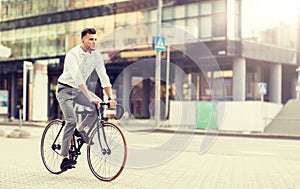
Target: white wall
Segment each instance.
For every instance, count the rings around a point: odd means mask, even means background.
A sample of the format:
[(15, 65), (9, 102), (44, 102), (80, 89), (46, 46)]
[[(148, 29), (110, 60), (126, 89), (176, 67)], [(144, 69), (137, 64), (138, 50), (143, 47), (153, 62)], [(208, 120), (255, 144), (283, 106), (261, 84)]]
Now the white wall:
[(218, 118), (220, 118), (221, 112), (219, 107), (223, 107), (221, 108), (224, 109), (224, 115), (222, 119), (218, 119), (218, 124), (219, 130), (230, 131), (254, 132), (263, 132), (266, 126), (270, 123), (271, 119), (275, 117), (282, 108), (283, 106), (280, 104), (270, 103), (266, 102), (254, 101), (238, 102), (232, 101), (234, 102), (219, 102), (217, 105), (217, 112)]
[[(253, 101), (232, 101), (228, 102), (216, 102), (217, 125), (219, 130), (228, 131), (253, 132), (263, 132), (265, 128), (268, 124), (278, 113), (282, 108), (282, 104), (271, 103), (267, 102)], [(197, 115), (197, 101), (170, 101), (170, 113), (169, 117), (168, 124), (172, 126), (185, 125), (196, 125)]]
[(197, 101), (170, 101), (170, 111), (168, 124), (171, 125), (188, 125), (188, 126), (192, 125), (196, 125), (196, 111), (197, 113), (196, 106)]

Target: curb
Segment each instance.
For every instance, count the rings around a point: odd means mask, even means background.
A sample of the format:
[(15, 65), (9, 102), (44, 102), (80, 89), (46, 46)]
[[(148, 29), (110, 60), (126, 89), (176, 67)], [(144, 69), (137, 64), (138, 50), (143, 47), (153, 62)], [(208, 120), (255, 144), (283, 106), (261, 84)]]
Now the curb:
[(242, 137), (249, 138), (262, 138), (277, 139), (296, 140), (300, 140), (300, 135), (295, 135), (277, 134), (268, 134), (250, 133), (243, 133), (225, 132), (219, 131), (221, 132), (203, 131), (196, 131), (198, 130), (192, 131), (178, 131), (174, 129), (158, 129), (154, 131), (156, 132), (165, 133), (174, 133), (174, 132), (182, 134), (190, 134), (201, 135), (216, 136), (235, 137), (239, 137), (244, 138)]

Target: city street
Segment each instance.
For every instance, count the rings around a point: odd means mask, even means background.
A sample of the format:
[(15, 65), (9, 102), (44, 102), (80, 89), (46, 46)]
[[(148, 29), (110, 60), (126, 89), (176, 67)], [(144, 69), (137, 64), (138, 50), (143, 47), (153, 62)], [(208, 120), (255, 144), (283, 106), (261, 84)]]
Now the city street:
[[(230, 137), (218, 136), (206, 153), (199, 153), (199, 150), (205, 136), (199, 135), (188, 136), (187, 138), (192, 137), (189, 144), (181, 151), (175, 148), (155, 148), (155, 147), (164, 142), (176, 139), (178, 146), (180, 139), (183, 141), (182, 135), (174, 137), (172, 133), (163, 133), (155, 132), (151, 133), (143, 132), (130, 132), (124, 130), (129, 149), (128, 160), (128, 165), (119, 177), (112, 182), (108, 183), (97, 180), (90, 171), (86, 159), (85, 146), (83, 149), (83, 154), (79, 158), (76, 168), (68, 171), (59, 175), (50, 174), (43, 165), (40, 155), (39, 145), (42, 128), (34, 127), (23, 128), (32, 133), (32, 137), (28, 139), (16, 139), (0, 137), (0, 147), (1, 151), (0, 162), (0, 189), (6, 189), (49, 188), (53, 189), (64, 188), (127, 188), (131, 189), (136, 188), (146, 189), (159, 188), (167, 188), (228, 189), (295, 189), (300, 188), (300, 140), (286, 140), (262, 138)], [(139, 152), (135, 153), (133, 149), (139, 149), (142, 151), (154, 147), (153, 154), (150, 156), (141, 155)], [(173, 157), (171, 154), (169, 160), (165, 161), (161, 155), (161, 160), (157, 157), (167, 151), (177, 151)], [(150, 165), (147, 159), (152, 159), (156, 157), (157, 161)], [(141, 161), (138, 165), (134, 163), (135, 159)], [(8, 127), (4, 127), (7, 132), (12, 129)], [(134, 152), (138, 157), (132, 157)]]

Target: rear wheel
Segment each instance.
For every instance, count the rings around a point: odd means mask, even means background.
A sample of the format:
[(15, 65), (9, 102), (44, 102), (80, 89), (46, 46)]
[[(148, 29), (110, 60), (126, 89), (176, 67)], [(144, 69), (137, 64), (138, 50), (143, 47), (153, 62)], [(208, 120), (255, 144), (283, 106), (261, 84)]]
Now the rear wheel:
[(96, 127), (91, 134), (89, 144), (87, 150), (87, 158), (90, 169), (95, 176), (102, 181), (106, 181), (108, 182), (113, 180), (117, 178), (121, 173), (124, 169), (127, 157), (127, 146), (125, 138), (121, 130), (117, 126), (112, 123), (103, 123), (103, 127)]
[(53, 174), (59, 174), (63, 172), (60, 168), (60, 165), (62, 161), (61, 151), (61, 147), (63, 135), (61, 131), (63, 127), (62, 127), (64, 123), (62, 120), (57, 119), (48, 123), (48, 125), (46, 126), (42, 135), (40, 149), (43, 163), (47, 170)]

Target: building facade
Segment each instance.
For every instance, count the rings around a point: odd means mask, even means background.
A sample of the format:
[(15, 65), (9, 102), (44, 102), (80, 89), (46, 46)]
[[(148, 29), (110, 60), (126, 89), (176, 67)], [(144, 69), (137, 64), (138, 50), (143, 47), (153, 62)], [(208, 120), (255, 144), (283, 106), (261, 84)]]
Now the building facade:
[[(299, 45), (299, 37), (299, 25), (297, 20), (299, 16), (298, 3), (292, 0), (285, 1), (257, 0), (164, 0), (162, 20), (163, 26), (163, 33), (169, 41), (175, 38), (178, 40), (170, 48), (170, 62), (182, 69), (184, 73), (171, 68), (170, 83), (162, 86), (162, 96), (166, 96), (166, 89), (175, 89), (167, 95), (172, 99), (203, 101), (217, 100), (228, 101), (253, 101), (262, 100), (258, 88), (258, 83), (265, 83), (267, 87), (267, 92), (264, 96), (264, 101), (279, 103), (285, 103), (290, 99), (296, 97), (297, 74), (296, 69), (299, 65)], [(0, 58), (0, 90), (8, 91), (8, 115), (14, 117), (19, 117), (18, 107), (23, 106), (25, 119), (34, 119), (35, 115), (31, 115), (40, 105), (35, 99), (39, 96), (48, 96), (44, 99), (48, 120), (60, 116), (55, 97), (55, 91), (57, 79), (61, 72), (65, 53), (74, 46), (80, 43), (80, 31), (85, 27), (95, 27), (98, 31), (100, 40), (99, 47), (107, 62), (106, 66), (112, 82), (116, 81), (124, 69), (132, 64), (144, 59), (152, 58), (156, 55), (152, 48), (153, 37), (156, 31), (155, 25), (157, 21), (157, 1), (153, 0), (69, 0), (65, 1), (51, 0), (1, 0), (1, 13), (0, 34), (1, 44), (12, 49), (12, 55), (8, 58)], [(149, 107), (153, 98), (153, 80), (142, 70), (134, 70), (128, 69), (130, 73), (123, 73), (121, 79), (124, 83), (116, 83), (114, 87), (119, 101), (129, 107), (130, 111), (137, 117), (150, 117)], [(199, 54), (199, 44), (206, 46), (219, 68), (211, 67), (204, 70), (198, 67), (193, 60)], [(45, 83), (38, 88), (37, 73), (48, 77), (41, 80)], [(24, 69), (24, 61), (32, 63), (33, 70)], [(186, 56), (183, 49), (189, 49), (188, 53), (192, 53), (193, 58)], [(167, 52), (163, 52), (163, 59), (167, 58)], [(126, 103), (126, 95), (132, 98)], [(41, 89), (47, 93), (39, 93)], [(175, 29), (178, 33), (171, 33)], [(189, 83), (194, 86), (189, 87)]]

